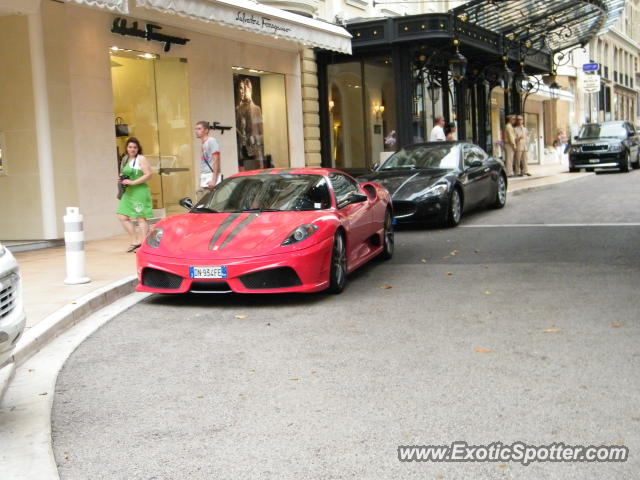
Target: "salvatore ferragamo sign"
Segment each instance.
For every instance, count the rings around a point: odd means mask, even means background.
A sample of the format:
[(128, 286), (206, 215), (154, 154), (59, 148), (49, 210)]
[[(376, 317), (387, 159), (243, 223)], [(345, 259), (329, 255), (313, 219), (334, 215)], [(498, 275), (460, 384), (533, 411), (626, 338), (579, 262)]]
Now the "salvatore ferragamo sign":
[(159, 32), (162, 28), (161, 26), (149, 23), (145, 25), (144, 29), (139, 29), (137, 21), (133, 21), (129, 27), (126, 19), (118, 17), (114, 20), (112, 25), (111, 32), (117, 34), (142, 38), (148, 41), (156, 41), (164, 43), (163, 51), (168, 52), (170, 49), (172, 44), (185, 45), (190, 39), (168, 35)]
[(256, 16), (252, 14), (247, 14), (246, 12), (238, 11), (236, 15), (235, 21), (247, 27), (248, 26), (253, 28), (256, 30), (274, 35), (285, 34), (291, 31), (292, 29), (284, 24), (278, 23), (267, 17), (263, 16)]

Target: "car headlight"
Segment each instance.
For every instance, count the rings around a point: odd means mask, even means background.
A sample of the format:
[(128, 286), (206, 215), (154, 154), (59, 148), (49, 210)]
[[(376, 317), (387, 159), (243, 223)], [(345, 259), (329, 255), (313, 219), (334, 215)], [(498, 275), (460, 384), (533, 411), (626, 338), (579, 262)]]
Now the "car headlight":
[(609, 151), (614, 152), (619, 152), (623, 150), (624, 146), (621, 144), (613, 144), (609, 145)]
[(316, 232), (318, 228), (315, 224), (306, 224), (298, 227), (287, 237), (281, 245), (286, 246), (298, 243), (308, 238)]
[(440, 196), (444, 194), (448, 191), (448, 185), (444, 183), (442, 183), (434, 185), (425, 191), (424, 195), (427, 196)]
[(580, 153), (581, 150), (579, 146), (571, 146), (568, 151), (568, 153)]
[(146, 241), (147, 245), (153, 248), (158, 248), (160, 244), (163, 234), (163, 229), (161, 228), (156, 227), (151, 231), (147, 237)]

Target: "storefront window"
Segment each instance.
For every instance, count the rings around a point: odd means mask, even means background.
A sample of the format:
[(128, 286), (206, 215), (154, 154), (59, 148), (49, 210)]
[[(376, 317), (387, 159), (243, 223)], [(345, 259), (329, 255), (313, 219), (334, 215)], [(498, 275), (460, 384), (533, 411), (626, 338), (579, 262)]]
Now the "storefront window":
[(153, 206), (158, 216), (170, 215), (184, 211), (178, 204), (180, 198), (191, 195), (193, 188), (192, 170), (193, 161), (188, 89), (187, 68), (186, 58), (162, 57), (152, 54), (113, 48), (111, 53), (111, 66), (118, 165), (125, 152), (126, 139), (131, 136), (137, 137), (143, 147), (144, 155), (149, 161), (154, 174), (150, 182)]
[(350, 62), (340, 64), (328, 65), (330, 123), (331, 129), (331, 147), (333, 166), (339, 169), (354, 167), (362, 167), (366, 166), (365, 135), (365, 122), (363, 110), (362, 85), (362, 62)]
[(264, 168), (286, 168), (290, 166), (288, 139), (285, 79), (284, 75), (236, 66), (233, 71), (236, 124), (238, 167), (240, 171)]
[(329, 105), (329, 116), (331, 131), (331, 150), (332, 164), (335, 168), (359, 169), (366, 168), (382, 160), (397, 148), (397, 135), (395, 93), (393, 70), (390, 58), (384, 56), (367, 58), (362, 61), (328, 65)]
[(369, 105), (368, 117), (369, 121), (367, 133), (370, 147), (371, 164), (383, 161), (388, 157), (390, 153), (396, 151), (397, 135), (395, 98), (395, 88), (393, 72), (391, 61), (385, 57), (364, 59), (365, 99), (365, 105)]

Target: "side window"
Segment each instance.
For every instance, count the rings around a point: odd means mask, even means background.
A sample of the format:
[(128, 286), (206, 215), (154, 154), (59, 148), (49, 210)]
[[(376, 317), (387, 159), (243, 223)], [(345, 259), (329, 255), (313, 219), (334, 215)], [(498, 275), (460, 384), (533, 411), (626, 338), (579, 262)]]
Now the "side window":
[(348, 177), (342, 174), (333, 172), (329, 176), (335, 195), (338, 208), (342, 207), (351, 194), (358, 191), (358, 184)]
[(466, 146), (464, 152), (464, 166), (469, 168), (474, 161), (479, 160), (483, 162), (486, 160), (486, 156), (482, 150), (477, 147), (473, 146)]

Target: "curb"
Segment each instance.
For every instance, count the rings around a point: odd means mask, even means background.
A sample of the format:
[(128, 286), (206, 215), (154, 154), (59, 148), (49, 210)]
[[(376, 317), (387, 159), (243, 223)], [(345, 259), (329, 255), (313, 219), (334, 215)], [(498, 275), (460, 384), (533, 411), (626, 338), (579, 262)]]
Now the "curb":
[(556, 185), (589, 177), (590, 176), (595, 176), (595, 172), (586, 172), (580, 174), (577, 176), (560, 179), (551, 183), (547, 183), (543, 184), (520, 188), (516, 190), (508, 191), (508, 195), (512, 195), (515, 196), (531, 192), (548, 189)]
[(0, 370), (0, 400), (2, 399), (10, 383), (13, 378), (15, 371), (15, 363), (11, 362), (4, 365)]
[[(45, 318), (23, 334), (23, 336), (19, 341), (9, 362), (0, 368), (0, 373), (13, 363), (14, 368), (22, 364), (58, 335), (93, 313), (121, 298), (134, 292), (137, 281), (137, 275), (132, 275), (95, 290), (66, 305)], [(4, 386), (0, 383), (0, 393)], [(0, 375), (0, 380), (4, 378)]]

